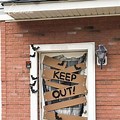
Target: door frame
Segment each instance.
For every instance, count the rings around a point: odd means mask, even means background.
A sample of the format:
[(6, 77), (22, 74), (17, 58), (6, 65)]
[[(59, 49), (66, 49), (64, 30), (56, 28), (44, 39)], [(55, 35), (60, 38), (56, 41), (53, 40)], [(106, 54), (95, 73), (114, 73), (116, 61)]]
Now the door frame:
[[(88, 54), (87, 59), (88, 59), (87, 66), (87, 71), (88, 89), (87, 101), (88, 105), (88, 120), (96, 120), (96, 112), (95, 95), (95, 43), (93, 42), (89, 42), (85, 43), (74, 43), (56, 44), (42, 44), (30, 45), (30, 59), (31, 63), (30, 76), (30, 84), (34, 83), (33, 82), (31, 75), (38, 78), (34, 87), (35, 90), (38, 90), (38, 82), (39, 78), (38, 73), (38, 58), (39, 54), (38, 53), (58, 52), (68, 52), (73, 51), (71, 52), (80, 51), (87, 51)], [(30, 110), (31, 116), (30, 120), (38, 120), (39, 118), (39, 113), (38, 96), (39, 96), (38, 92), (34, 93), (33, 94), (30, 90)], [(34, 48), (38, 48), (39, 49), (34, 49)]]

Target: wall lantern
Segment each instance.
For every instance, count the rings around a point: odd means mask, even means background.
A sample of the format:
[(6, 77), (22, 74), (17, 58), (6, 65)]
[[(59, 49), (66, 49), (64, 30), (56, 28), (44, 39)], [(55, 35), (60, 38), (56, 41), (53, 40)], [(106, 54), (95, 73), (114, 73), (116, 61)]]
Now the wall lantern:
[(96, 50), (97, 60), (97, 65), (100, 65), (101, 66), (101, 70), (103, 65), (107, 65), (107, 58), (106, 53), (107, 55), (107, 50), (104, 45), (100, 44), (98, 47), (98, 50)]
[(31, 68), (31, 61), (26, 61), (26, 68), (29, 69)]

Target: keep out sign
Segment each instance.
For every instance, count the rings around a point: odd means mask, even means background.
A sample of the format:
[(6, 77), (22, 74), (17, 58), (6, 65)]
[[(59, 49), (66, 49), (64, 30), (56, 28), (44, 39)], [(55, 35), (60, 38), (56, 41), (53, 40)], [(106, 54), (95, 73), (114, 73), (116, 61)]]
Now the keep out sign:
[(73, 73), (70, 71), (66, 72), (63, 70), (58, 70), (48, 69), (44, 69), (43, 73), (43, 77), (46, 81), (46, 79), (51, 80), (49, 79), (59, 80), (71, 82), (75, 83), (79, 83), (83, 84), (86, 80), (86, 76), (85, 75), (81, 75)]
[(57, 89), (53, 91), (52, 94), (53, 97), (56, 98), (62, 97), (66, 96), (66, 94), (72, 95), (70, 94), (75, 94), (75, 86), (72, 87), (69, 87), (62, 90), (58, 90), (60, 89), (57, 90)]
[(87, 94), (87, 91), (86, 86), (78, 85), (73, 86), (65, 87), (61, 89), (56, 89), (52, 91), (47, 92), (44, 94), (45, 100), (49, 101), (59, 99), (66, 98), (74, 96), (81, 94), (85, 94), (83, 95)]
[(71, 81), (75, 80), (77, 76), (75, 75), (77, 74), (71, 73), (66, 72), (54, 71), (53, 75), (53, 79), (58, 79), (62, 80)]
[[(83, 106), (87, 101), (85, 95), (87, 95), (88, 92), (86, 86), (86, 75), (77, 74), (76, 72), (81, 71), (83, 68), (84, 70), (86, 65), (85, 63), (83, 64), (81, 63), (66, 67), (64, 64), (60, 64), (60, 63), (64, 62), (48, 56), (45, 56), (43, 62), (43, 64), (47, 66), (48, 67), (44, 67), (42, 76), (44, 81), (44, 87), (43, 87), (45, 90), (44, 95), (44, 99), (47, 104), (44, 107), (45, 112), (48, 113), (53, 112), (53, 118), (47, 114), (45, 114), (45, 118), (47, 119), (51, 118), (51, 120), (57, 119), (60, 118), (62, 119), (67, 118), (65, 120), (69, 119), (68, 118), (69, 115), (65, 114), (61, 114), (63, 116), (59, 117), (59, 114), (59, 113), (58, 112), (56, 117), (56, 110), (61, 110), (62, 112), (63, 113), (64, 109), (65, 108), (69, 107), (73, 108), (70, 110), (76, 112), (76, 105), (77, 107), (77, 108), (81, 109), (83, 108), (78, 106), (81, 105)], [(73, 116), (69, 118), (71, 120), (76, 119), (85, 120), (88, 118), (79, 116), (71, 115)]]

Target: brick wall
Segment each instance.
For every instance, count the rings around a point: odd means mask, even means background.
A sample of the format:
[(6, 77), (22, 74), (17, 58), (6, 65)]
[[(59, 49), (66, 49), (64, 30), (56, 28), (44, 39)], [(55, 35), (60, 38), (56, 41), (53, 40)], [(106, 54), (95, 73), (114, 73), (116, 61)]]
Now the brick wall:
[(6, 64), (5, 49), (5, 43), (6, 45), (5, 36), (5, 24), (6, 23), (2, 22), (0, 24), (1, 40), (1, 46), (0, 44), (1, 48), (1, 79), (2, 83), (1, 81), (2, 85), (2, 116), (3, 120), (6, 120), (6, 104), (7, 106), (6, 97), (6, 66), (5, 68)]
[[(119, 24), (120, 17), (100, 17), (98, 18), (85, 18), (79, 19), (59, 20), (41, 21), (23, 22), (1, 23), (0, 26), (2, 26), (2, 97), (3, 114), (2, 116), (3, 120), (30, 120), (30, 102), (29, 79), (29, 70), (26, 69), (26, 61), (29, 60), (29, 44), (40, 44), (67, 43), (96, 42), (96, 49), (99, 44), (104, 44), (108, 50), (108, 65), (103, 67), (103, 71), (96, 65), (96, 105), (97, 120), (119, 120), (120, 118), (120, 61), (119, 63), (120, 57), (120, 40), (114, 38), (120, 38), (120, 22)], [(77, 29), (79, 28), (81, 27), (81, 30)]]

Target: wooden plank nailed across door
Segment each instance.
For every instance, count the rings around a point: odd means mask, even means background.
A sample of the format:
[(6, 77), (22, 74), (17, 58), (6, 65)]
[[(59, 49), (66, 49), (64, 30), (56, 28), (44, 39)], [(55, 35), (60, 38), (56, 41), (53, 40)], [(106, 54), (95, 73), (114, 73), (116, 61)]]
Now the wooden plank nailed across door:
[(59, 60), (48, 56), (45, 56), (43, 62), (43, 64), (54, 68), (60, 69), (64, 69), (64, 71), (68, 71), (75, 72), (81, 69), (85, 69), (86, 68), (86, 64), (84, 63), (79, 63), (75, 65), (71, 66), (70, 66), (66, 68), (66, 62), (62, 61)]
[[(58, 114), (56, 115), (59, 116), (61, 118), (63, 119), (61, 120), (87, 120), (87, 117), (83, 117), (72, 115)], [(44, 119), (51, 120), (56, 120), (55, 116), (55, 112), (46, 112), (44, 115)]]
[(67, 72), (70, 71), (70, 72), (74, 72), (78, 71), (82, 69), (82, 70), (86, 68), (86, 64), (84, 63), (81, 63), (74, 65), (66, 68), (61, 71)]
[[(77, 63), (67, 67), (67, 62), (63, 61), (61, 61), (53, 57), (45, 56), (44, 57), (43, 64), (46, 65), (43, 70), (42, 78), (44, 79), (44, 84), (46, 85), (46, 89), (49, 91), (44, 92), (43, 97), (44, 95), (44, 102), (46, 103), (44, 107), (44, 119), (49, 120), (55, 120), (59, 118), (60, 118), (63, 120), (87, 120), (87, 118), (86, 117), (82, 117), (76, 114), (77, 115), (63, 114), (64, 108), (65, 109), (69, 107), (72, 107), (74, 111), (76, 108), (74, 107), (81, 105), (81, 104), (83, 105), (87, 102), (86, 97), (88, 90), (87, 92), (86, 83), (86, 75), (82, 75), (80, 74), (82, 70), (86, 69), (86, 63)], [(63, 112), (57, 112), (59, 111), (59, 110)], [(79, 109), (81, 109), (80, 107)], [(61, 114), (59, 113), (63, 113)], [(49, 67), (46, 67), (47, 66)]]
[(47, 56), (45, 56), (43, 62), (43, 64), (48, 66), (51, 67), (58, 69), (64, 69), (66, 66), (66, 62), (61, 61), (57, 59)]
[(48, 79), (60, 80), (69, 82), (78, 83), (84, 84), (86, 80), (86, 76), (84, 75), (82, 75), (69, 72), (71, 71), (65, 72), (61, 70), (62, 71), (59, 70), (45, 69), (43, 71), (43, 78), (47, 80)]
[(46, 79), (45, 83), (47, 86), (51, 86), (52, 87), (61, 89), (67, 87), (69, 87), (69, 85), (60, 84), (58, 83), (47, 80)]
[(85, 94), (83, 95), (87, 94), (87, 91), (86, 86), (76, 85), (74, 86), (72, 86), (66, 87), (62, 89), (58, 89), (48, 92), (47, 91), (44, 95), (45, 101), (49, 101), (53, 100), (66, 98), (71, 97), (82, 94)]
[(65, 101), (52, 104), (44, 106), (45, 112), (51, 111), (59, 109), (68, 107), (78, 105), (84, 103), (86, 103), (87, 102), (85, 97), (82, 97), (78, 98)]

